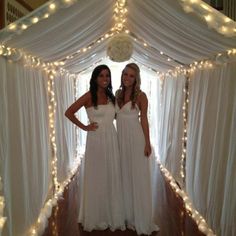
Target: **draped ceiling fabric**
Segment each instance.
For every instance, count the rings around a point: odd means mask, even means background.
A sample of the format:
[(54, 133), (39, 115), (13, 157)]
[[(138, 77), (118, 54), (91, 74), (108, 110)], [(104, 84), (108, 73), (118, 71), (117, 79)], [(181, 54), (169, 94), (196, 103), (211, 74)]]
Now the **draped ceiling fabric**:
[[(189, 64), (196, 60), (205, 59), (230, 48), (234, 48), (236, 43), (236, 37), (226, 37), (207, 27), (206, 23), (193, 14), (186, 14), (179, 3), (179, 1), (173, 0), (151, 0), (147, 1), (139, 0), (127, 0), (127, 7), (128, 11), (125, 26), (135, 36), (143, 39), (149, 43), (152, 48), (141, 45), (138, 41), (134, 43), (134, 51), (133, 58), (148, 66), (161, 71), (165, 71), (181, 64)], [(29, 54), (38, 56), (45, 61), (56, 61), (60, 60), (95, 41), (102, 35), (109, 31), (114, 24), (113, 12), (114, 8), (115, 0), (109, 1), (94, 0), (92, 1), (79, 1), (69, 8), (59, 9), (56, 13), (32, 26), (19, 35), (17, 34), (9, 36), (6, 32), (0, 32), (0, 42), (3, 41), (8, 46), (22, 49)], [(100, 44), (95, 44), (92, 49), (76, 56), (72, 59), (67, 61), (64, 67), (72, 72), (79, 72), (88, 67), (102, 57), (106, 56), (106, 47), (107, 43), (105, 38)], [(166, 61), (167, 58), (160, 54), (160, 50), (173, 59), (172, 61)]]
[[(0, 89), (2, 90), (0, 102), (1, 116), (1, 134), (0, 159), (4, 166), (0, 165), (0, 174), (6, 186), (4, 190), (6, 201), (6, 213), (8, 217), (4, 235), (15, 236), (22, 235), (36, 220), (42, 206), (47, 198), (52, 196), (48, 193), (51, 189), (51, 162), (48, 123), (48, 98), (46, 94), (46, 85), (47, 77), (36, 68), (23, 67), (21, 63), (12, 63), (1, 57), (0, 64)], [(236, 47), (236, 37), (226, 37), (209, 28), (205, 22), (192, 13), (186, 14), (177, 0), (127, 0), (127, 20), (124, 27), (129, 30), (132, 37), (142, 39), (148, 43), (147, 48), (137, 40), (133, 40), (134, 50), (132, 57), (140, 63), (159, 71), (165, 72), (180, 65), (187, 65), (195, 61), (211, 58), (218, 53)], [(106, 56), (107, 38), (98, 43), (94, 43), (114, 26), (115, 20), (113, 15), (115, 0), (80, 0), (70, 7), (59, 9), (56, 13), (23, 31), (19, 34), (9, 33), (5, 28), (0, 33), (0, 42), (12, 48), (21, 49), (27, 54), (41, 58), (45, 62), (60, 61), (91, 44), (92, 48), (67, 60), (63, 68), (68, 70), (72, 73), (79, 73)], [(201, 100), (200, 96), (195, 100), (194, 92), (199, 95), (202, 87), (198, 84), (196, 75), (195, 82), (191, 83), (190, 124), (188, 132), (192, 131), (188, 138), (186, 188), (194, 203), (214, 229), (222, 235), (227, 236), (231, 233), (236, 233), (233, 223), (235, 218), (235, 183), (229, 184), (231, 176), (235, 176), (232, 167), (235, 161), (235, 136), (233, 132), (236, 124), (232, 122), (232, 131), (229, 135), (229, 157), (224, 159), (224, 153), (211, 153), (203, 152), (204, 146), (195, 146), (201, 139), (201, 134), (211, 134), (212, 130), (201, 130), (198, 134), (198, 124), (206, 121), (200, 115), (197, 122), (193, 114), (204, 107), (204, 101), (198, 106), (197, 102)], [(161, 108), (156, 108), (160, 126), (158, 141), (161, 161), (165, 164), (175, 178), (180, 181), (180, 147), (182, 131), (181, 108), (183, 97), (180, 90), (184, 87), (184, 76), (178, 78), (167, 78), (164, 83), (162, 93)], [(56, 76), (55, 95), (58, 106), (56, 112), (56, 140), (58, 148), (58, 161), (57, 165), (59, 182), (64, 181), (73, 162), (69, 155), (75, 155), (75, 131), (70, 122), (65, 120), (63, 112), (74, 99), (74, 82), (65, 75)], [(211, 178), (199, 183), (199, 176), (207, 167), (200, 172), (198, 168), (210, 155), (213, 165), (220, 169), (222, 160), (228, 160), (224, 167), (226, 171), (224, 177), (221, 172), (209, 173)], [(235, 63), (227, 67), (230, 72), (226, 75), (229, 81), (235, 79)], [(201, 73), (201, 84), (215, 83), (214, 78)], [(227, 100), (230, 107), (234, 107), (232, 120), (235, 120), (235, 96), (233, 101)], [(27, 104), (26, 94), (30, 94), (31, 102), (38, 105), (33, 108)], [(214, 136), (214, 146), (223, 138), (218, 135), (220, 128)], [(220, 84), (224, 85), (224, 77), (220, 68), (218, 75)], [(9, 151), (17, 143), (21, 152)], [(207, 185), (215, 194), (213, 199), (207, 191)], [(14, 169), (18, 170), (19, 181), (14, 176)], [(36, 15), (43, 8), (39, 8), (30, 15)], [(33, 199), (29, 198), (31, 192), (38, 196)], [(39, 170), (34, 166), (40, 162), (42, 166)], [(34, 174), (34, 178), (29, 178), (32, 182), (23, 180)], [(222, 176), (218, 186), (214, 181)], [(224, 87), (222, 95), (228, 92), (228, 88)], [(32, 108), (40, 117), (31, 114)], [(206, 111), (203, 116), (211, 117)], [(225, 192), (217, 195), (224, 187)], [(37, 185), (37, 192), (31, 189)], [(158, 88), (153, 86), (151, 93), (155, 88), (159, 92)], [(223, 97), (220, 101), (224, 107)], [(171, 58), (168, 62), (166, 55)], [(199, 151), (204, 154), (198, 156)], [(159, 103), (159, 94), (156, 99)], [(154, 107), (159, 107), (157, 102)], [(229, 86), (235, 83), (229, 82)], [(38, 126), (43, 128), (36, 130)], [(18, 163), (22, 165), (20, 170)], [(224, 179), (228, 184), (224, 185)], [(11, 134), (12, 139), (8, 140)], [(18, 198), (13, 197), (18, 194)], [(221, 229), (217, 228), (219, 224)]]

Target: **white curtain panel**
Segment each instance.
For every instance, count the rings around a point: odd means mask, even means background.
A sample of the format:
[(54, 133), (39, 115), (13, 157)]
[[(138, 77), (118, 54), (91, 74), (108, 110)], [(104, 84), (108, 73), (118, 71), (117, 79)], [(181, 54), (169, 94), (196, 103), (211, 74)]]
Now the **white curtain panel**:
[(56, 111), (56, 134), (57, 156), (57, 166), (58, 170), (57, 175), (59, 183), (67, 179), (70, 172), (74, 166), (76, 159), (76, 133), (75, 126), (66, 118), (64, 114), (67, 108), (74, 102), (75, 98), (75, 89), (74, 76), (66, 75), (57, 74), (54, 81), (55, 89)]
[(47, 77), (39, 70), (25, 67), (19, 63), (7, 62), (4, 58), (0, 57), (0, 93), (1, 127), (0, 132), (1, 136), (0, 149), (0, 157), (1, 165), (0, 174), (3, 179), (3, 191), (6, 201), (6, 205), (4, 213), (7, 217), (7, 223), (4, 227), (3, 236), (13, 236), (26, 235), (26, 230), (37, 220), (40, 210), (48, 196), (52, 185), (51, 180), (51, 154), (49, 137), (48, 116)]
[(192, 200), (197, 210), (205, 217), (212, 228), (216, 231), (217, 235), (225, 236), (236, 235), (236, 228), (235, 224), (236, 220), (236, 161), (236, 82), (235, 78), (236, 72), (236, 62), (223, 65), (216, 66), (212, 69), (208, 69), (195, 72), (190, 81), (190, 92), (189, 115), (188, 128), (187, 132), (188, 138), (187, 147), (186, 172), (186, 189)]
[(158, 136), (159, 130), (160, 114), (159, 107), (160, 109), (159, 103), (160, 105), (160, 88), (159, 81), (160, 83), (159, 76), (155, 73), (153, 73), (153, 72), (141, 67), (141, 89), (146, 93), (148, 100), (148, 116), (149, 126), (150, 138), (151, 144), (154, 149), (156, 157), (157, 157), (159, 152), (158, 145), (159, 141)]
[(183, 114), (182, 109), (184, 100), (184, 96), (185, 76), (180, 74), (178, 77), (169, 77), (169, 76), (164, 79), (163, 84), (161, 103), (159, 140), (159, 153), (161, 162), (170, 172), (175, 179), (181, 184), (182, 180), (180, 174), (181, 161), (182, 147), (183, 123)]
[[(77, 99), (89, 90), (89, 83), (91, 75), (91, 71), (87, 72), (86, 72), (81, 75), (78, 75), (76, 79), (76, 99)], [(79, 128), (77, 128), (77, 134), (76, 132), (77, 141), (77, 145), (78, 145), (77, 149), (79, 153), (80, 154), (84, 154), (86, 142), (87, 132)], [(76, 115), (81, 122), (85, 124), (88, 124), (88, 117), (87, 117), (85, 108), (81, 108), (76, 114)]]

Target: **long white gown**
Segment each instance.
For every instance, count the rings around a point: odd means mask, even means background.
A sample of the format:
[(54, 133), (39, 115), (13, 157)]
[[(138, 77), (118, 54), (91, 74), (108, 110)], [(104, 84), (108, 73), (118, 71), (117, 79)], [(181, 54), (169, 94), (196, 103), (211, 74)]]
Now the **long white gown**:
[(119, 146), (121, 158), (122, 174), (122, 183), (124, 199), (127, 228), (135, 229), (138, 234), (150, 234), (154, 231), (158, 231), (159, 230), (158, 226), (154, 223), (153, 219), (152, 196), (151, 171), (150, 161), (152, 157), (147, 158), (144, 155), (145, 140), (142, 128), (139, 119), (139, 109), (137, 105), (134, 109), (131, 109), (131, 100), (121, 108), (116, 104), (117, 120), (117, 129)]
[(118, 145), (117, 134), (113, 122), (115, 115), (115, 108), (111, 102), (106, 105), (98, 105), (96, 110), (93, 106), (86, 109), (90, 122), (98, 122), (98, 129), (95, 131), (89, 131), (87, 134), (87, 140), (86, 147), (83, 170), (81, 195), (80, 198), (79, 221), (83, 226), (84, 230), (88, 231), (97, 230), (102, 230), (109, 228), (113, 231), (117, 229), (125, 230), (124, 211), (121, 182), (121, 172), (120, 159)]

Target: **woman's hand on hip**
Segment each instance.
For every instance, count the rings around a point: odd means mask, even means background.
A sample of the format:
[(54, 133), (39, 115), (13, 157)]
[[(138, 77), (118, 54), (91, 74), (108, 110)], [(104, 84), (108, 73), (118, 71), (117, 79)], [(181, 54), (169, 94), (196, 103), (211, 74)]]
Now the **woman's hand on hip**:
[(97, 122), (94, 122), (90, 123), (90, 124), (86, 126), (86, 131), (93, 131), (97, 130), (98, 126), (98, 123)]

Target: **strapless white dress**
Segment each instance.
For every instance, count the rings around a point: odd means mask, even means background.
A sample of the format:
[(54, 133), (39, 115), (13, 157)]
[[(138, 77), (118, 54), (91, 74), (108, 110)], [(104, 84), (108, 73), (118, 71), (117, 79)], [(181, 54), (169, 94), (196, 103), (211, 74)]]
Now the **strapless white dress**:
[(83, 163), (83, 175), (81, 179), (82, 189), (81, 188), (79, 215), (79, 221), (83, 226), (84, 230), (88, 231), (97, 230), (102, 230), (109, 228), (113, 231), (117, 229), (125, 230), (124, 212), (122, 191), (121, 182), (121, 170), (119, 153), (117, 135), (113, 122), (115, 115), (115, 108), (111, 102), (106, 105), (98, 105), (96, 110), (93, 106), (86, 109), (90, 122), (98, 122), (98, 129), (95, 131), (89, 131), (87, 134), (87, 138), (85, 155)]

